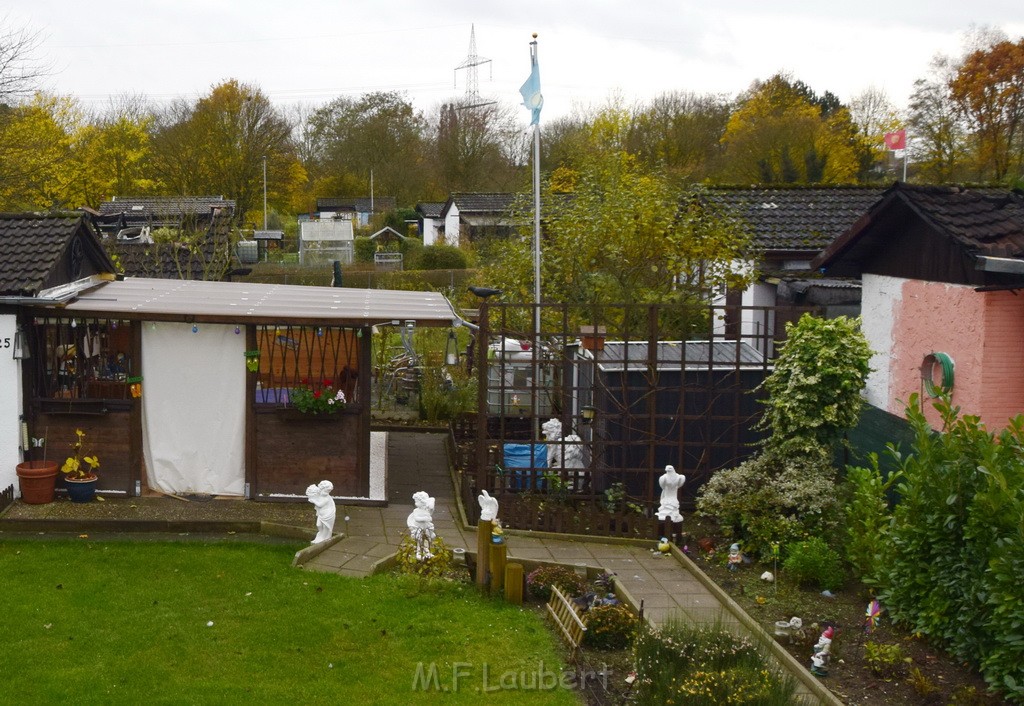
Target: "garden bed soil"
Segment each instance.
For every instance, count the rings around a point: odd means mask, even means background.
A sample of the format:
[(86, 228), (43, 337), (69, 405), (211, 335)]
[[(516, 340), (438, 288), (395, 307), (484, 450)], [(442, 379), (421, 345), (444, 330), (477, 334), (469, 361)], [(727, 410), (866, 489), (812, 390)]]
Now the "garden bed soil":
[[(744, 563), (733, 572), (727, 568), (728, 542), (715, 536), (716, 528), (710, 523), (688, 517), (684, 542), (697, 566), (729, 595), (771, 635), (776, 621), (801, 617), (805, 632), (791, 640), (780, 638), (780, 643), (801, 662), (810, 666), (810, 656), (826, 622), (837, 625), (837, 633), (832, 643), (832, 658), (828, 676), (820, 679), (842, 702), (851, 706), (966, 704), (985, 706), (1005, 703), (1002, 699), (988, 694), (985, 682), (976, 671), (942, 650), (892, 624), (883, 611), (877, 627), (868, 631), (865, 627), (866, 611), (871, 595), (866, 587), (851, 580), (831, 598), (823, 596), (818, 590), (803, 589), (793, 584), (769, 562)], [(865, 646), (870, 643), (898, 646), (901, 659), (877, 672), (872, 669)], [(775, 583), (764, 582), (759, 576), (769, 570), (779, 578)], [(710, 554), (698, 548), (711, 539), (717, 549)]]

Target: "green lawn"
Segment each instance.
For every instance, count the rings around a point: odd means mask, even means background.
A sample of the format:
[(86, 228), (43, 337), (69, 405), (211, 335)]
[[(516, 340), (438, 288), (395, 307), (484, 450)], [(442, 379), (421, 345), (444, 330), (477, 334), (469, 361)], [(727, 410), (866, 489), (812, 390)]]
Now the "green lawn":
[(422, 584), (406, 577), (382, 576), (357, 579), (299, 571), (288, 566), (296, 548), (271, 545), (0, 540), (0, 621), (5, 633), (0, 642), (0, 682), (5, 703), (356, 703), (360, 704), (487, 703), (576, 704), (577, 694), (567, 689), (499, 690), (501, 684), (537, 685), (551, 685), (562, 666), (558, 643), (536, 614), (479, 595), (470, 584)]

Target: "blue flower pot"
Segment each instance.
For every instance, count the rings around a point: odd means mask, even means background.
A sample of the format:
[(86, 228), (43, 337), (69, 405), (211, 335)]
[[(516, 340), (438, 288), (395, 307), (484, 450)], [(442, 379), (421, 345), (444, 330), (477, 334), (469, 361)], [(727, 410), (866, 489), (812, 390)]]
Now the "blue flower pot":
[(66, 485), (69, 497), (72, 502), (83, 503), (92, 502), (94, 499), (96, 486), (99, 478), (95, 478), (82, 480), (69, 478), (65, 478)]

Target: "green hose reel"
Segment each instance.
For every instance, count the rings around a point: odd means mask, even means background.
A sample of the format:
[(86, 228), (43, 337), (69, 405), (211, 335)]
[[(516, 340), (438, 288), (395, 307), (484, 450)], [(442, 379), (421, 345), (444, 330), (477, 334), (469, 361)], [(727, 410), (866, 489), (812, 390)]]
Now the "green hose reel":
[[(952, 391), (954, 384), (954, 364), (952, 359), (949, 355), (939, 352), (934, 352), (925, 356), (921, 366), (921, 377), (925, 392), (929, 397), (936, 398)], [(936, 365), (940, 366), (942, 374), (940, 386), (935, 384), (934, 375)]]

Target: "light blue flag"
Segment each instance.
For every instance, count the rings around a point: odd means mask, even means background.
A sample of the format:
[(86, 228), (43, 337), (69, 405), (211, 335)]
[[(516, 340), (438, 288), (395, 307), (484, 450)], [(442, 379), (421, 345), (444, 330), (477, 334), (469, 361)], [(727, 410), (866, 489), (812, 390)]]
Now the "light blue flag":
[(539, 67), (537, 57), (537, 41), (530, 42), (531, 72), (529, 77), (519, 90), (523, 98), (523, 105), (532, 111), (531, 125), (538, 125), (539, 123), (541, 109), (543, 105), (543, 97), (541, 91), (540, 82)]

